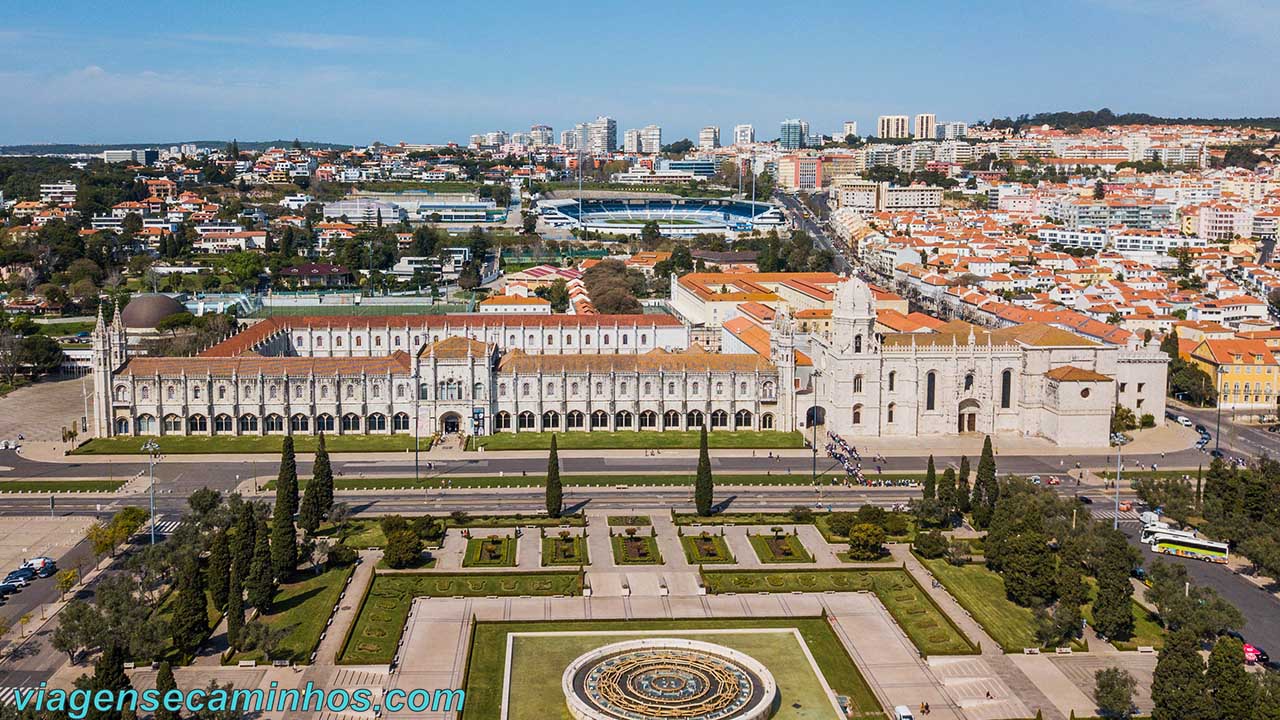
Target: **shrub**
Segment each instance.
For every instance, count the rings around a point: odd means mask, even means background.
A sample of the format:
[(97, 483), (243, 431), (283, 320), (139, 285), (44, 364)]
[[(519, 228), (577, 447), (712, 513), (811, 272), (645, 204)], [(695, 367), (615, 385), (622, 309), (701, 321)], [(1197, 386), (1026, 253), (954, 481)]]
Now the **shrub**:
[(411, 529), (409, 521), (399, 515), (389, 515), (380, 519), (379, 524), (384, 536), (390, 539), (391, 536), (399, 532)]
[(934, 530), (927, 533), (920, 533), (916, 536), (913, 547), (916, 552), (923, 557), (930, 559), (935, 559), (943, 556), (948, 550), (948, 543), (944, 535), (938, 530)]
[(788, 515), (793, 522), (803, 524), (813, 522), (813, 513), (811, 509), (805, 506), (799, 505), (795, 505), (788, 511)]
[(1153, 414), (1148, 413), (1142, 415), (1140, 419), (1140, 426), (1143, 428), (1151, 428), (1155, 427), (1155, 418)]
[(357, 558), (357, 553), (355, 549), (345, 545), (338, 544), (330, 547), (327, 554), (326, 563), (329, 567), (338, 567), (353, 564)]
[(872, 524), (884, 528), (888, 513), (884, 508), (869, 504), (865, 504), (857, 510), (857, 523)]
[(900, 536), (905, 535), (909, 532), (909, 525), (907, 513), (895, 512), (886, 514), (882, 527), (888, 535)]
[(408, 529), (398, 531), (388, 536), (388, 541), (384, 554), (384, 560), (389, 567), (397, 569), (411, 567), (417, 565), (420, 559), (422, 551), (422, 543), (417, 534)]
[(847, 537), (852, 527), (859, 522), (857, 514), (850, 512), (833, 512), (828, 518), (828, 527), (833, 534), (841, 536)]

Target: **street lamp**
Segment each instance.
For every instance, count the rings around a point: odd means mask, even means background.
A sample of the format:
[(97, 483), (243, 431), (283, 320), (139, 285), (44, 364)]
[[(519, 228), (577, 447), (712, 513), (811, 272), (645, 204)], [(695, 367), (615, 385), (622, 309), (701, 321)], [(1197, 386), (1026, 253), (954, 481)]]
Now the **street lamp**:
[(1216, 414), (1215, 445), (1215, 451), (1220, 450), (1221, 424), (1221, 418), (1222, 400), (1226, 393), (1223, 390), (1219, 390), (1222, 381), (1222, 377), (1226, 375), (1228, 371), (1226, 367), (1220, 366), (1217, 369), (1218, 380), (1215, 384), (1215, 398), (1217, 407)]
[[(817, 447), (816, 432), (819, 408), (816, 402), (816, 394), (817, 386), (815, 381), (813, 388), (813, 392), (815, 396), (815, 402), (811, 403), (808, 420), (811, 428), (812, 468), (811, 481), (816, 487), (817, 481), (817, 456), (818, 452)], [(812, 373), (812, 378), (815, 380), (824, 374), (820, 369)]]
[(153, 546), (156, 541), (155, 508), (155, 488), (154, 465), (159, 448), (158, 443), (152, 439), (148, 439), (144, 444), (141, 449), (148, 454), (150, 487), (149, 491), (150, 501), (150, 541)]

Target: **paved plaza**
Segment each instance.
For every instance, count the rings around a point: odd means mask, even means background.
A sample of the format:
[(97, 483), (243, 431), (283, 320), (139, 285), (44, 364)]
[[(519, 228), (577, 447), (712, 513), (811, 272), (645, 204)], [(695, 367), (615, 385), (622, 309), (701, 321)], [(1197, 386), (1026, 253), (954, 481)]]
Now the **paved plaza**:
[[(78, 422), (85, 413), (85, 389), (89, 392), (89, 407), (92, 412), (92, 383), (79, 377), (59, 380), (45, 380), (13, 391), (0, 399), (0, 439), (14, 440), (21, 433), (27, 441), (47, 441), (60, 444), (62, 428), (70, 428), (73, 422)], [(89, 436), (81, 427), (80, 438), (84, 439)]]

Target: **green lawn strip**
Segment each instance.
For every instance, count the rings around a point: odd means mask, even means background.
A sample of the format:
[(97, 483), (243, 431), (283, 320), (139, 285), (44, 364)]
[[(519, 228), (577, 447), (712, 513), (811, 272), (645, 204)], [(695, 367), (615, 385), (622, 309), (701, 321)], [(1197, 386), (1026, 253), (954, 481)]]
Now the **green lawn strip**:
[[(619, 431), (558, 432), (541, 432), (499, 433), (494, 435), (470, 438), (469, 450), (483, 445), (487, 451), (500, 450), (538, 450), (549, 449), (551, 436), (556, 436), (559, 450), (585, 449), (696, 449), (699, 445), (699, 431), (651, 431), (639, 432)], [(798, 432), (741, 430), (743, 431), (717, 431), (708, 433), (709, 448), (772, 449), (804, 448), (804, 437)]]
[(794, 571), (723, 571), (709, 570), (702, 573), (709, 592), (718, 593), (735, 592), (739, 593), (841, 592), (872, 591), (920, 651), (928, 655), (974, 654), (978, 649), (935, 603), (905, 570), (895, 568), (854, 570)]
[[(145, 454), (141, 446), (150, 438), (160, 446), (160, 453), (167, 455), (194, 454), (223, 454), (280, 453), (284, 435), (248, 436), (174, 436), (94, 438), (70, 452), (75, 455)], [(331, 453), (382, 452), (400, 452), (414, 449), (415, 438), (410, 435), (326, 435), (326, 448)], [(294, 435), (295, 450), (300, 453), (314, 452), (319, 435)], [(423, 439), (419, 448), (423, 451), (430, 449), (430, 439)]]
[[(815, 516), (814, 524), (827, 542), (842, 545), (847, 545), (849, 541), (847, 536), (840, 535), (831, 530), (829, 526), (830, 513), (820, 513)], [(907, 521), (907, 533), (899, 535), (887, 535), (887, 541), (892, 542), (905, 542), (909, 543), (914, 541), (918, 529), (915, 519), (908, 514)]]
[[(1140, 646), (1150, 646), (1158, 650), (1162, 648), (1165, 640), (1165, 630), (1161, 624), (1158, 616), (1140, 605), (1135, 601), (1131, 602), (1134, 621), (1134, 636), (1124, 641), (1110, 640), (1117, 649), (1125, 651), (1134, 651)], [(1093, 623), (1092, 604), (1096, 598), (1097, 590), (1096, 580), (1089, 576), (1086, 580), (1089, 587), (1089, 603), (1083, 607), (1083, 617), (1092, 627)]]
[[(1124, 469), (1122, 473), (1122, 484), (1141, 478), (1166, 479), (1182, 479), (1186, 477), (1194, 479), (1196, 473), (1196, 469), (1167, 469), (1155, 471), (1136, 469)], [(1097, 473), (1104, 479), (1111, 479), (1114, 475), (1114, 469)], [(1124, 487), (1129, 487), (1126, 483)]]
[(393, 658), (413, 600), (417, 597), (456, 597), (581, 595), (582, 589), (582, 575), (575, 572), (544, 572), (540, 573), (466, 574), (422, 573), (376, 573), (370, 582), (338, 660), (339, 664), (389, 664)]
[[(548, 622), (482, 622), (475, 624), (465, 681), (466, 703), (462, 718), (483, 720), (500, 717), (507, 642), (509, 633), (550, 632), (651, 632), (655, 636), (681, 635), (681, 631), (710, 630), (752, 630), (781, 628), (798, 630), (825, 679), (835, 693), (849, 697), (858, 718), (883, 718), (883, 711), (859, 670), (825, 619), (812, 617), (762, 618)], [(547, 714), (548, 708), (564, 706), (558, 679), (567, 665), (583, 649), (565, 646), (563, 665), (559, 653), (553, 660), (539, 656), (539, 663), (530, 669), (522, 667), (516, 679), (524, 688), (539, 688), (558, 703), (539, 708), (538, 720), (566, 720), (567, 710), (559, 714)], [(769, 667), (785, 695), (777, 718), (816, 717), (793, 714), (793, 674), (808, 667), (807, 659), (777, 661), (767, 648), (758, 643), (741, 649), (763, 661), (776, 660)], [(751, 636), (718, 635), (690, 637), (733, 647), (736, 636), (749, 641)], [(627, 639), (615, 636), (600, 636), (597, 646)], [(518, 654), (522, 641), (518, 638), (514, 646)], [(774, 646), (778, 644), (776, 638), (768, 638)], [(541, 645), (555, 648), (559, 644)], [(525, 720), (517, 716), (511, 720)]]
[(125, 480), (52, 480), (18, 481), (0, 480), (0, 493), (61, 493), (84, 492), (114, 492), (124, 485)]
[[(276, 629), (284, 629), (288, 632), (280, 641), (275, 659), (286, 659), (298, 663), (307, 663), (318, 645), (340, 595), (356, 566), (350, 565), (325, 570), (318, 574), (311, 571), (301, 571), (289, 582), (280, 586), (269, 613), (261, 616), (256, 620)], [(231, 660), (232, 664), (241, 660), (264, 659), (262, 651), (236, 654)]]
[(424, 553), (424, 557), (419, 560), (417, 564), (407, 568), (392, 568), (387, 564), (385, 560), (379, 560), (375, 566), (376, 570), (382, 570), (390, 572), (413, 571), (435, 568), (437, 564), (437, 558), (430, 556)]
[(516, 565), (517, 540), (513, 537), (495, 536), (469, 538), (463, 561), (463, 567), (512, 567)]
[(714, 564), (737, 564), (723, 536), (708, 533), (707, 535), (685, 535), (680, 538), (686, 559), (691, 565)]
[[(751, 534), (749, 540), (759, 560), (763, 563), (810, 563), (815, 562), (814, 558), (807, 550), (798, 536), (791, 534), (784, 534), (776, 538), (772, 535)], [(781, 544), (790, 550), (790, 555), (784, 554), (781, 548), (775, 550), (774, 543)]]
[[(499, 487), (544, 487), (546, 478), (541, 474), (534, 475), (480, 476), (438, 475), (416, 479), (409, 477), (335, 477), (335, 489), (346, 491), (408, 489), (479, 489)], [(571, 487), (655, 486), (659, 487), (682, 486), (693, 487), (694, 474), (656, 474), (561, 474), (563, 486)], [(717, 474), (715, 479), (718, 486), (788, 486), (809, 484), (808, 476), (801, 475)], [(275, 483), (274, 479), (261, 485), (264, 490), (273, 490)], [(300, 488), (305, 488), (306, 478), (299, 478)]]
[(836, 553), (837, 558), (842, 562), (849, 563), (886, 563), (892, 561), (892, 556), (886, 551), (877, 558), (870, 560), (856, 558), (852, 558), (849, 551), (842, 551)]
[(556, 536), (542, 537), (542, 566), (584, 566), (589, 564), (588, 548), (586, 538), (579, 536), (571, 536), (567, 539)]
[(1007, 598), (1003, 578), (983, 564), (973, 563), (955, 566), (942, 559), (920, 559), (930, 571), (1001, 647), (1006, 652), (1020, 652), (1025, 648), (1039, 647), (1035, 634), (1036, 626), (1034, 613), (1031, 609), (1019, 606)]
[[(619, 565), (661, 565), (663, 561), (656, 539), (647, 535), (638, 534), (632, 537), (616, 534), (611, 539), (613, 554), (615, 563)], [(628, 554), (629, 544), (635, 554), (634, 556)]]
[(608, 516), (607, 521), (608, 526), (613, 527), (625, 527), (629, 526), (642, 527), (647, 527), (651, 525), (651, 520), (650, 516), (630, 515), (625, 516)]
[[(162, 623), (167, 627), (171, 621), (174, 613), (178, 594), (175, 590), (168, 591), (150, 617), (158, 623)], [(208, 630), (206, 638), (211, 635), (221, 621), (223, 613), (216, 608), (207, 589), (206, 591), (208, 618)], [(172, 646), (170, 638), (166, 638), (165, 647), (160, 656), (155, 661), (169, 661), (175, 664), (186, 664), (190, 659), (180, 657)], [(145, 658), (138, 661), (150, 664), (153, 659)]]

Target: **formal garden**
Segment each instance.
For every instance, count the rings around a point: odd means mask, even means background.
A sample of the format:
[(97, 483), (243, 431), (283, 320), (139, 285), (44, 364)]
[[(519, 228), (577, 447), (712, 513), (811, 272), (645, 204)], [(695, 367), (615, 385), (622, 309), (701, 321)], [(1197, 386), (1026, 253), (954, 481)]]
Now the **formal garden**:
[(650, 534), (642, 534), (637, 527), (629, 527), (619, 534), (612, 534), (611, 541), (615, 565), (661, 565), (663, 561), (657, 542), (656, 537)]
[(584, 566), (589, 564), (589, 558), (586, 538), (581, 535), (576, 535), (567, 530), (562, 530), (552, 536), (546, 536), (542, 538), (542, 566)]
[(686, 559), (691, 565), (716, 564), (735, 564), (736, 561), (729, 549), (724, 537), (704, 530), (700, 533), (692, 535), (682, 535), (681, 541)]
[(767, 534), (761, 533), (754, 533), (747, 536), (759, 560), (763, 563), (810, 563), (815, 562), (814, 558), (807, 550), (796, 533), (788, 533), (780, 526), (773, 526)]
[(481, 537), (472, 537), (468, 540), (462, 566), (479, 568), (494, 567), (514, 567), (516, 563), (517, 538), (492, 534)]

